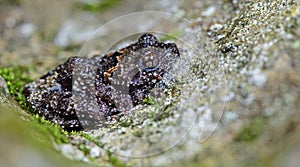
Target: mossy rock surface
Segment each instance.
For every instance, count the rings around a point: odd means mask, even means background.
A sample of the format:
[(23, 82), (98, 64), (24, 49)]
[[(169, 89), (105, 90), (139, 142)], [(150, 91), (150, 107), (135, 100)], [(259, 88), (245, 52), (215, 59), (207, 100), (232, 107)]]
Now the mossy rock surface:
[[(0, 40), (0, 66), (0, 73), (4, 78), (8, 87), (9, 95), (5, 88), (0, 87), (0, 146), (1, 155), (12, 157), (17, 153), (21, 153), (12, 161), (6, 161), (10, 158), (0, 157), (0, 166), (17, 166), (19, 160), (18, 156), (37, 161), (28, 161), (30, 165), (45, 164), (51, 166), (63, 166), (67, 165), (78, 166), (100, 165), (117, 166), (228, 166), (285, 166), (299, 164), (299, 151), (300, 137), (299, 132), (300, 84), (300, 59), (299, 55), (300, 49), (300, 4), (296, 1), (270, 1), (266, 2), (256, 1), (251, 2), (219, 0), (206, 2), (202, 1), (191, 0), (184, 3), (176, 1), (166, 6), (155, 3), (144, 5), (143, 9), (159, 9), (169, 11), (185, 17), (195, 23), (192, 27), (188, 27), (183, 31), (174, 32), (171, 36), (164, 36), (163, 40), (174, 40), (173, 36), (179, 37), (189, 42), (189, 44), (198, 48), (207, 50), (189, 59), (190, 71), (188, 76), (179, 78), (178, 88), (180, 92), (177, 99), (166, 105), (155, 99), (145, 99), (145, 103), (150, 105), (146, 108), (136, 108), (137, 112), (130, 117), (113, 124), (109, 124), (101, 130), (87, 131), (76, 133), (67, 133), (55, 125), (32, 113), (26, 105), (22, 91), (24, 85), (45, 73), (74, 54), (72, 48), (76, 49), (77, 45), (73, 44), (65, 50), (53, 45), (54, 35), (60, 31), (52, 27), (51, 32), (35, 32), (30, 36), (16, 41), (19, 37), (13, 35), (12, 30), (17, 31), (19, 27), (30, 15), (19, 15), (13, 12), (12, 7), (22, 11), (24, 7), (28, 7), (25, 1), (17, 1), (11, 4), (6, 1), (2, 2), (7, 8), (0, 10), (0, 29), (5, 32)], [(142, 158), (127, 157), (115, 154), (123, 150), (132, 151), (144, 151), (150, 148), (156, 151), (160, 151), (161, 147), (153, 147), (152, 143), (159, 143), (160, 138), (154, 137), (143, 145), (138, 145), (139, 150), (134, 148), (127, 148), (135, 142), (131, 138), (140, 138), (158, 134), (171, 127), (179, 134), (187, 134), (174, 147), (159, 154)], [(101, 11), (102, 7), (95, 6), (87, 8), (74, 3), (70, 8), (84, 13), (89, 12), (98, 17), (97, 12), (104, 16), (115, 9), (130, 8), (134, 4), (120, 2)], [(212, 85), (207, 84), (210, 79), (218, 79), (214, 74), (221, 71), (225, 85)], [(210, 101), (222, 97), (226, 105), (219, 105), (218, 101)], [(168, 136), (171, 144), (173, 138), (179, 136), (175, 134)], [(34, 20), (43, 23), (43, 19), (30, 16)], [(23, 44), (28, 40), (32, 42), (29, 47)], [(218, 91), (211, 88), (223, 87)], [(188, 128), (193, 121), (195, 126)], [(188, 49), (183, 46), (179, 46), (183, 50)], [(148, 119), (135, 119), (142, 118), (146, 115)], [(30, 48), (36, 48), (32, 53)], [(16, 18), (11, 22), (10, 17)]]

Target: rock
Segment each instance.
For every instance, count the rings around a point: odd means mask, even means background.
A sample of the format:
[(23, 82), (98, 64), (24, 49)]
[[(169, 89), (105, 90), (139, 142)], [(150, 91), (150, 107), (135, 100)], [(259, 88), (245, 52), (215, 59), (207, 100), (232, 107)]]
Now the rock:
[(5, 94), (9, 94), (9, 91), (5, 80), (1, 75), (0, 77), (0, 91), (4, 91)]

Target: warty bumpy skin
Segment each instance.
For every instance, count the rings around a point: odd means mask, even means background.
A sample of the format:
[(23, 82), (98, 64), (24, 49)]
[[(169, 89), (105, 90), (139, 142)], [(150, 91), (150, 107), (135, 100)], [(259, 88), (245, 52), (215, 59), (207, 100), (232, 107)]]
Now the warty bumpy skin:
[(173, 43), (167, 43), (159, 42), (155, 36), (150, 34), (143, 34), (137, 42), (116, 51), (105, 54), (104, 56), (96, 55), (89, 59), (77, 57), (71, 57), (65, 62), (35, 81), (26, 85), (24, 92), (27, 102), (33, 111), (46, 119), (58, 124), (64, 129), (68, 131), (78, 131), (97, 127), (101, 122), (110, 119), (115, 115), (120, 113), (129, 111), (133, 107), (143, 103), (143, 99), (147, 97), (156, 84), (162, 81), (164, 74), (171, 68), (174, 63), (180, 56), (177, 46)]

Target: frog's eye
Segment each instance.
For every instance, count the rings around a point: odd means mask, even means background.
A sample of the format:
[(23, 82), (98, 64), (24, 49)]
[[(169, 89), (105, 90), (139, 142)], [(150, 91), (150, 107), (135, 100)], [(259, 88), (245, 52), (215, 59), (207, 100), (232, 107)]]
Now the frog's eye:
[(150, 51), (145, 53), (145, 56), (142, 56), (139, 61), (139, 67), (140, 69), (151, 70), (151, 71), (157, 69), (160, 65), (160, 60), (158, 55)]

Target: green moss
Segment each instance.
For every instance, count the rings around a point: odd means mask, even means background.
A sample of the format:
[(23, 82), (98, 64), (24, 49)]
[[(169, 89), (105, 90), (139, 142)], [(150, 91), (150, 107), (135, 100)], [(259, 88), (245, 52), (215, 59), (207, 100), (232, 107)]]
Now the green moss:
[(89, 155), (90, 153), (90, 149), (87, 148), (86, 145), (82, 144), (81, 145), (80, 144), (78, 148), (82, 151), (83, 151), (85, 155)]
[(152, 105), (155, 103), (153, 97), (149, 96), (150, 97), (145, 97), (147, 98), (143, 99), (143, 103), (145, 104)]
[(300, 40), (299, 40), (295, 42), (294, 42), (292, 46), (294, 49), (300, 48)]
[(120, 126), (123, 127), (128, 127), (132, 125), (133, 121), (131, 119), (128, 119), (120, 121)]
[[(93, 142), (98, 146), (101, 148), (104, 148), (104, 144), (100, 142), (100, 140), (86, 133), (81, 133), (80, 135), (86, 139)], [(108, 149), (108, 154), (110, 163), (114, 166), (124, 166), (124, 163), (118, 160), (116, 157), (112, 156), (111, 152)], [(80, 144), (78, 148), (83, 151), (85, 155), (90, 155), (90, 152), (91, 150), (87, 148), (85, 144)], [(95, 159), (96, 158), (92, 157), (89, 156), (90, 161), (94, 161)]]
[(110, 162), (113, 166), (118, 167), (126, 167), (125, 163), (120, 160), (116, 157), (112, 155), (112, 152), (108, 150), (107, 152), (109, 159)]
[(28, 105), (26, 103), (26, 99), (22, 92), (23, 92), (24, 88), (26, 84), (33, 81), (34, 80), (30, 78), (28, 74), (30, 69), (25, 67), (17, 66), (13, 67), (10, 67), (6, 68), (0, 67), (0, 75), (5, 79), (9, 90), (14, 99), (17, 100), (20, 105), (24, 108), (28, 110), (30, 110)]
[(241, 131), (240, 132), (235, 139), (237, 141), (249, 142), (253, 141), (259, 137), (263, 132), (266, 126), (267, 120), (264, 118), (254, 118), (249, 124), (245, 125)]
[(93, 137), (86, 133), (83, 133), (80, 135), (90, 141), (93, 141), (95, 144), (101, 148), (104, 148), (104, 144), (99, 141), (98, 139)]
[(69, 141), (67, 137), (68, 132), (64, 130), (58, 125), (44, 119), (44, 117), (40, 117), (37, 113), (35, 116), (36, 117), (31, 117), (31, 119), (29, 123), (32, 128), (35, 129), (37, 134), (33, 134), (37, 136), (43, 136), (48, 138), (44, 139), (49, 142), (54, 142), (58, 144), (67, 143), (69, 143)]
[(133, 135), (136, 137), (142, 137), (144, 133), (142, 130), (135, 130), (134, 132), (133, 130)]
[(112, 7), (120, 3), (122, 1), (120, 0), (104, 0), (100, 1), (92, 2), (85, 1), (77, 3), (76, 6), (84, 10), (94, 12), (100, 12)]
[(148, 114), (148, 118), (155, 118), (156, 114), (154, 111), (150, 111)]
[[(17, 153), (12, 155), (19, 155), (21, 156), (10, 156), (14, 160), (18, 161), (22, 155), (26, 155), (26, 152), (21, 151), (30, 151), (30, 155), (38, 158), (39, 162), (43, 162), (49, 166), (63, 166), (82, 167), (93, 166), (86, 163), (73, 161), (62, 156), (58, 152), (53, 146), (52, 136), (43, 124), (43, 126), (39, 125), (38, 119), (33, 118), (28, 122), (23, 121), (17, 113), (18, 108), (14, 108), (4, 103), (0, 103), (0, 130), (1, 146), (8, 146), (0, 149), (1, 155), (8, 153)], [(32, 161), (32, 159), (25, 159), (21, 161), (25, 163)], [(4, 162), (1, 161), (1, 166), (5, 166), (5, 162), (10, 162), (4, 160)], [(49, 127), (52, 129), (54, 127)], [(40, 128), (44, 127), (43, 129)], [(8, 150), (4, 149), (7, 148)]]
[[(30, 107), (26, 104), (26, 99), (23, 93), (22, 93), (26, 84), (33, 81), (34, 80), (29, 77), (29, 68), (18, 66), (13, 66), (15, 67), (10, 67), (6, 68), (0, 67), (0, 74), (6, 81), (9, 91), (12, 96), (20, 105), (23, 108), (27, 111), (32, 111)], [(32, 135), (38, 136), (39, 139), (50, 142), (55, 142), (59, 144), (64, 143), (68, 143), (69, 141), (66, 135), (68, 134), (67, 132), (63, 130), (60, 126), (53, 123), (44, 119), (44, 117), (41, 117), (37, 114), (33, 115), (25, 115), (26, 119), (31, 120), (28, 122), (31, 127), (36, 130), (34, 134)], [(42, 137), (44, 136), (48, 137), (46, 138)]]

